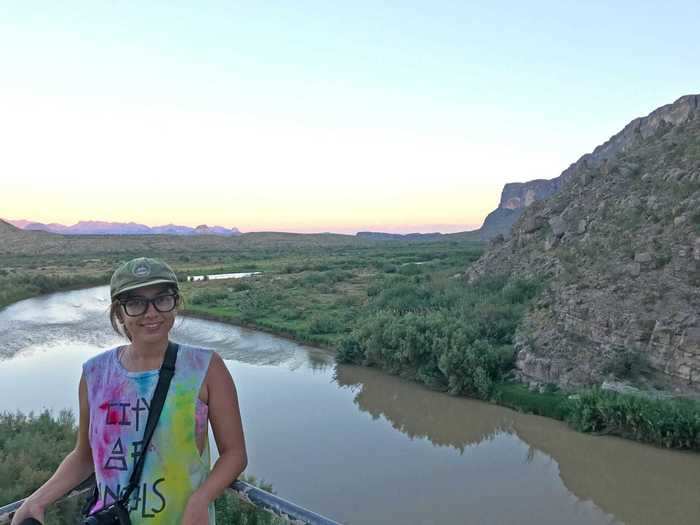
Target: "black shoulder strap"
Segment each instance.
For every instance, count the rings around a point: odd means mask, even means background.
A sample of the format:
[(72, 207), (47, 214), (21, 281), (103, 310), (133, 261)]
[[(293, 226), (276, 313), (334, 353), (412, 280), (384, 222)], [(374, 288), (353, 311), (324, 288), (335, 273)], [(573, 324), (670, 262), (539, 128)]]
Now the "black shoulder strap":
[(132, 492), (137, 488), (140, 481), (146, 455), (166, 398), (171, 380), (174, 374), (178, 348), (180, 348), (176, 343), (168, 342), (163, 362), (160, 369), (158, 382), (149, 407), (149, 412), (142, 442), (140, 455), (129, 480), (129, 485), (127, 486), (120, 499), (121, 503), (127, 503)]

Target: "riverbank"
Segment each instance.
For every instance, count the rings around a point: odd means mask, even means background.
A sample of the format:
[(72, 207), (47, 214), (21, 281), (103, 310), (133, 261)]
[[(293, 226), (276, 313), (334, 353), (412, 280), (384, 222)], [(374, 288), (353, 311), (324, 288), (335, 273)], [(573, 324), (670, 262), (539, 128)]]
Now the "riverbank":
[[(498, 381), (493, 383), (490, 397), (482, 400), (527, 414), (539, 415), (568, 423), (574, 429), (584, 433), (599, 435), (612, 435), (664, 448), (700, 451), (700, 403), (683, 399), (649, 399), (639, 395), (622, 394), (594, 389), (566, 393), (550, 385), (543, 392), (531, 391), (525, 384), (506, 381)], [(263, 326), (254, 322), (245, 322), (231, 315), (208, 313), (187, 309), (184, 315), (231, 324), (243, 328), (261, 331), (296, 342), (338, 353), (339, 349), (331, 344), (311, 339), (307, 336), (281, 327)], [(431, 388), (445, 392), (447, 389), (428, 384)], [(409, 374), (401, 374), (410, 379), (416, 379)]]
[(60, 275), (62, 274), (42, 274), (26, 272), (16, 272), (0, 275), (0, 310), (22, 300), (60, 291), (68, 291), (108, 284), (111, 273)]
[(202, 312), (185, 307), (179, 311), (184, 316), (199, 319), (219, 322), (246, 329), (262, 332), (308, 346), (335, 353), (338, 351), (330, 344), (325, 341), (310, 337), (305, 337), (300, 334), (290, 330), (286, 330), (279, 327), (259, 325), (254, 322), (245, 322), (240, 319), (230, 315)]

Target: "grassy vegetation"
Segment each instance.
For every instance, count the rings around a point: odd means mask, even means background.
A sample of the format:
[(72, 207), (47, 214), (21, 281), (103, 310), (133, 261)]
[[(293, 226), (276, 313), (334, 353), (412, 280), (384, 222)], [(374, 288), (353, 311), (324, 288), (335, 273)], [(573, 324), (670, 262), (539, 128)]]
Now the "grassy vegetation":
[[(215, 501), (215, 510), (217, 523), (228, 525), (284, 525), (290, 522), (277, 517), (265, 511), (260, 510), (251, 504), (242, 502), (238, 496), (230, 492), (226, 492)], [(274, 494), (272, 485), (264, 483), (258, 483), (254, 477), (244, 477), (242, 478), (249, 483), (257, 486), (266, 491)]]
[(567, 419), (577, 431), (612, 434), (668, 448), (691, 449), (700, 450), (700, 402), (681, 399), (664, 400), (652, 399), (634, 395), (624, 395), (598, 390), (592, 390), (579, 394), (573, 401)]
[(529, 391), (523, 384), (498, 384), (495, 389), (495, 398), (500, 404), (525, 412), (563, 420), (580, 432), (620, 436), (666, 448), (700, 450), (700, 402), (685, 399), (652, 399), (642, 395), (624, 394), (596, 389), (582, 391), (575, 394), (568, 394), (553, 388), (543, 393)]
[(485, 399), (491, 399), (495, 384), (512, 370), (514, 359), (512, 340), (516, 328), (529, 302), (540, 290), (542, 283), (499, 276), (468, 284), (462, 279), (445, 279), (428, 275), (414, 280), (412, 285), (401, 279), (385, 279), (381, 291), (369, 301), (367, 311), (350, 335), (342, 341), (338, 357), (340, 361), (375, 366), (450, 392)]
[[(338, 349), (338, 361), (375, 366), (449, 392), (490, 399), (494, 385), (512, 368), (514, 356), (511, 344), (515, 329), (530, 300), (537, 295), (543, 283), (499, 276), (469, 285), (460, 277), (467, 265), (482, 255), (482, 245), (468, 242), (434, 242), (430, 243), (384, 243), (372, 249), (347, 249), (341, 252), (303, 256), (289, 255), (265, 263), (264, 275), (241, 280), (203, 281), (184, 284), (188, 313), (248, 325), (291, 336), (297, 340)], [(260, 262), (253, 267), (221, 268), (225, 271), (261, 269)]]
[(560, 420), (567, 420), (571, 412), (572, 406), (572, 402), (568, 395), (554, 388), (547, 389), (544, 393), (530, 391), (526, 385), (519, 383), (499, 383), (494, 390), (494, 399), (501, 405), (526, 413), (544, 416)]
[(464, 271), (465, 266), (482, 254), (482, 246), (472, 243), (416, 243), (384, 242), (369, 248), (346, 248), (338, 250), (326, 250), (326, 253), (284, 254), (274, 259), (246, 261), (246, 265), (223, 265), (215, 273), (242, 271), (262, 271), (263, 275), (237, 280), (215, 280), (184, 283), (183, 288), (187, 303), (187, 312), (205, 317), (252, 326), (292, 337), (303, 342), (338, 348), (343, 338), (349, 335), (367, 313), (368, 304), (387, 286), (387, 280), (399, 286), (412, 287), (419, 281), (430, 278), (445, 281), (451, 276)]
[(47, 411), (38, 416), (17, 414), (0, 414), (0, 505), (21, 499), (33, 491), (48, 479), (60, 462), (74, 447), (76, 438), (74, 418), (70, 412), (64, 411), (54, 418)]

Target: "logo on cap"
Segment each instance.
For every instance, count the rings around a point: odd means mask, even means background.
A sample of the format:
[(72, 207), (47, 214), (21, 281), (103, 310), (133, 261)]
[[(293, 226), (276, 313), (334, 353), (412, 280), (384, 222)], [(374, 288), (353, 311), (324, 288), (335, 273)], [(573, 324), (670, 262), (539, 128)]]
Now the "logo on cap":
[(143, 261), (134, 266), (132, 273), (135, 277), (141, 278), (146, 277), (151, 273), (151, 267), (147, 262)]

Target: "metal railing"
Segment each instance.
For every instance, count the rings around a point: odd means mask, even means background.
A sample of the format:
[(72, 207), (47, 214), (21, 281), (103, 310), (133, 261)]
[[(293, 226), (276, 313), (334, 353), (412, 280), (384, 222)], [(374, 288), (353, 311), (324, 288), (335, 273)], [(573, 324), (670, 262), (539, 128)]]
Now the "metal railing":
[[(277, 517), (284, 519), (294, 524), (305, 525), (341, 525), (340, 523), (297, 505), (276, 495), (270, 493), (244, 481), (237, 480), (228, 488), (244, 502), (271, 513)], [(0, 525), (4, 525), (10, 522), (13, 514), (23, 503), (24, 499), (0, 507)], [(79, 496), (93, 490), (95, 478), (91, 478), (74, 489), (59, 501)]]

